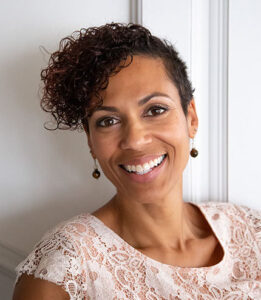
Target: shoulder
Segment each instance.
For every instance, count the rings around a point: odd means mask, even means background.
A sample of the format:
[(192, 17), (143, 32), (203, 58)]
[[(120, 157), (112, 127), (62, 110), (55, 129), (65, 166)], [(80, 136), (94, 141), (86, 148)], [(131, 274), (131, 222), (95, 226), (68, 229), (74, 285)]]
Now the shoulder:
[[(22, 286), (33, 283), (38, 286), (38, 285), (45, 290), (50, 287), (50, 291), (54, 291), (53, 284), (60, 286), (70, 295), (70, 299), (78, 299), (82, 292), (83, 278), (84, 271), (82, 268), (81, 245), (81, 239), (83, 235), (87, 236), (91, 234), (90, 224), (91, 220), (90, 214), (86, 213), (74, 217), (68, 220), (62, 222), (55, 226), (44, 234), (40, 241), (36, 244), (31, 252), (16, 268), (17, 277), (16, 282), (17, 285), (23, 282)], [(68, 279), (70, 282), (70, 287), (68, 284)], [(32, 275), (32, 278), (28, 276), (26, 275)]]
[(239, 213), (238, 206), (234, 204), (225, 202), (202, 202), (197, 204), (198, 206), (205, 215), (209, 221), (218, 221), (218, 223), (225, 223), (228, 225), (232, 222), (239, 216)]
[(88, 212), (84, 214), (78, 215), (66, 220), (59, 223), (47, 231), (42, 237), (35, 245), (32, 252), (29, 254), (28, 258), (33, 258), (35, 254), (39, 259), (46, 256), (50, 254), (55, 255), (56, 252), (63, 253), (70, 253), (72, 256), (79, 251), (78, 246), (79, 245), (78, 240), (83, 236), (88, 237), (88, 235), (91, 235), (93, 222), (92, 217)]
[(72, 240), (76, 237), (77, 237), (90, 228), (93, 222), (91, 213), (84, 213), (79, 215), (78, 215), (66, 220), (59, 223), (47, 231), (43, 236), (40, 241), (41, 241), (51, 236), (62, 235), (72, 239)]
[(259, 250), (261, 251), (261, 210), (259, 210), (247, 207), (248, 206), (239, 205), (241, 206), (237, 206), (238, 211), (239, 209), (240, 214), (245, 221), (249, 229), (252, 233), (258, 245)]
[(198, 204), (198, 206), (210, 214), (217, 213), (221, 213), (227, 215), (228, 215), (232, 218), (236, 218), (244, 220), (248, 220), (250, 217), (250, 219), (254, 217), (260, 220), (261, 216), (261, 211), (253, 209), (243, 205), (238, 205), (233, 203), (225, 202), (203, 202)]
[(239, 205), (231, 203), (219, 202), (206, 202), (204, 203), (200, 203), (199, 206), (212, 220), (216, 220), (223, 224), (224, 226), (224, 222), (228, 225), (233, 232), (240, 229), (246, 233), (246, 228), (258, 245), (258, 247), (261, 251), (261, 211), (256, 209), (251, 208), (243, 205)]

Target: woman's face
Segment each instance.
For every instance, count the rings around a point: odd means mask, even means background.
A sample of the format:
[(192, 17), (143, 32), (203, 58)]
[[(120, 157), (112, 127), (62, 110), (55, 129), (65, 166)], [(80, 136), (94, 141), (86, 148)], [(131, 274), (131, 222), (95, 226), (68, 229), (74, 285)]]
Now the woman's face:
[(156, 201), (157, 197), (162, 197), (178, 187), (182, 189), (182, 174), (188, 160), (190, 151), (189, 138), (194, 137), (197, 127), (197, 117), (193, 99), (188, 108), (188, 114), (186, 118), (182, 109), (178, 90), (168, 77), (161, 59), (152, 58), (141, 56), (134, 56), (132, 63), (110, 79), (107, 89), (101, 94), (103, 98), (103, 105), (93, 113), (89, 120), (88, 142), (93, 154), (97, 159), (105, 175), (116, 187), (118, 194), (144, 203)]

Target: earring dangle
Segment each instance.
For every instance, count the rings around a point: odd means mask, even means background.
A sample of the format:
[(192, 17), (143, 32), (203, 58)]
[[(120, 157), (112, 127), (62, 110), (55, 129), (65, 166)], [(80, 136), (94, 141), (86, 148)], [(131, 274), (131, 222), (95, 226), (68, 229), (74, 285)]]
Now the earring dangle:
[(190, 152), (190, 155), (194, 158), (198, 156), (198, 151), (194, 146), (194, 137), (192, 140), (192, 148)]
[(96, 159), (94, 159), (94, 170), (92, 174), (92, 176), (96, 179), (98, 179), (100, 176), (100, 171), (98, 169), (97, 162), (96, 164)]

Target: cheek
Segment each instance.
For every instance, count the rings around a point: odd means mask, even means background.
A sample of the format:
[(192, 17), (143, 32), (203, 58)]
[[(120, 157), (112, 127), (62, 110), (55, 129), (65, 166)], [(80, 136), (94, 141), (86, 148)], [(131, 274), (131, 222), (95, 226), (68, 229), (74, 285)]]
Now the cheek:
[(157, 138), (161, 140), (165, 144), (167, 144), (167, 149), (165, 149), (169, 152), (170, 158), (169, 156), (170, 161), (174, 166), (177, 170), (183, 171), (188, 161), (189, 157), (190, 145), (190, 141), (187, 126), (185, 122), (169, 122), (168, 124), (164, 124), (157, 132)]
[(176, 120), (176, 122), (166, 122), (157, 128), (157, 135), (162, 137), (163, 138), (171, 144), (176, 145), (185, 143), (185, 144), (189, 143), (189, 135), (187, 126), (186, 122), (183, 122), (183, 120)]
[(94, 152), (99, 160), (104, 160), (109, 158), (115, 152), (115, 148), (116, 146), (114, 142), (112, 137), (107, 135), (107, 136), (102, 135), (104, 136), (94, 135), (96, 136), (92, 138), (92, 147)]

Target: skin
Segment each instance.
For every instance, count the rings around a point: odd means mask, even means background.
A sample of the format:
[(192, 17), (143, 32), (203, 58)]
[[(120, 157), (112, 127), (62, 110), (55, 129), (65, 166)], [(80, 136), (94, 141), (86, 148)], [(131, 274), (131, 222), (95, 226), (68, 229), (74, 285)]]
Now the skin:
[(34, 278), (34, 276), (23, 274), (16, 285), (13, 296), (13, 300), (66, 300), (70, 300), (69, 294), (59, 286), (53, 283), (49, 282), (45, 280)]
[[(194, 99), (189, 103), (187, 117), (183, 112), (178, 91), (172, 81), (168, 78), (162, 61), (158, 59), (140, 56), (135, 56), (131, 65), (123, 69), (117, 74), (110, 78), (108, 87), (102, 94), (104, 100), (102, 105), (112, 107), (117, 111), (98, 110), (88, 119), (89, 130), (85, 129), (92, 156), (97, 159), (104, 173), (116, 188), (117, 193), (107, 204), (92, 214), (98, 218), (134, 248), (146, 255), (162, 263), (184, 267), (198, 267), (214, 265), (222, 259), (223, 251), (209, 225), (199, 209), (191, 204), (184, 203), (182, 193), (182, 177), (189, 158), (189, 140), (195, 136), (198, 126), (198, 121)], [(15, 288), (13, 300), (31, 299), (48, 300), (53, 299), (60, 300), (69, 299), (69, 295), (59, 286), (47, 281), (23, 274)], [(167, 154), (164, 164), (159, 173), (155, 178), (144, 183), (137, 182), (131, 179), (127, 173), (118, 166), (127, 163), (134, 159), (143, 159), (151, 155)], [(151, 98), (140, 106), (139, 101), (147, 96)], [(155, 93), (160, 93), (165, 95), (155, 96)], [(160, 104), (161, 108), (154, 108)], [(111, 125), (106, 127), (100, 125)]]

